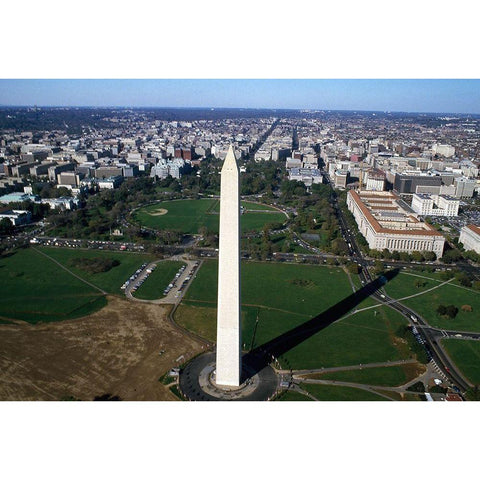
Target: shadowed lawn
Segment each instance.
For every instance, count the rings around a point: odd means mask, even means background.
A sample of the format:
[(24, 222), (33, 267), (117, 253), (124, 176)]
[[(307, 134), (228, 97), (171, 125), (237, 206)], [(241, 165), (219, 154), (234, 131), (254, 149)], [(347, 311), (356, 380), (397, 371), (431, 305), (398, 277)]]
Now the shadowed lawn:
[[(287, 332), (306, 323), (352, 295), (352, 289), (343, 269), (308, 265), (279, 264), (271, 262), (243, 262), (242, 267), (242, 294), (243, 342), (247, 351), (263, 346)], [(405, 359), (412, 355), (407, 346), (394, 333), (406, 322), (400, 314), (386, 307), (379, 307), (353, 315), (334, 323), (300, 342), (282, 354), (279, 360), (284, 368), (305, 369)], [(216, 336), (217, 261), (206, 261), (202, 266), (175, 316), (177, 322), (215, 342)], [(372, 301), (367, 297), (357, 307), (361, 308)]]

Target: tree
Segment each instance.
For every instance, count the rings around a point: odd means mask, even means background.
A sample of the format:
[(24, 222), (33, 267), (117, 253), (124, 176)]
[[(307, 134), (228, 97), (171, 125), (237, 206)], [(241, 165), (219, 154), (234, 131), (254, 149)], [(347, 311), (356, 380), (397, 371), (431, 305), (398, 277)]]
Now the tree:
[(423, 256), (424, 257), (426, 261), (434, 261), (438, 258), (437, 257), (435, 253), (436, 252), (430, 251), (426, 251), (422, 252)]
[(455, 275), (457, 281), (463, 286), (467, 287), (471, 287), (472, 283), (472, 279), (467, 273), (463, 272), (460, 272)]
[(14, 227), (11, 221), (7, 218), (3, 218), (0, 222), (0, 235), (11, 235), (14, 231)]
[(385, 270), (384, 264), (380, 260), (376, 260), (374, 265), (374, 269), (373, 271), (375, 275), (380, 276), (384, 274)]
[(413, 251), (411, 254), (411, 257), (413, 261), (420, 262), (424, 261), (424, 258), (421, 252), (417, 251)]
[(438, 305), (437, 309), (436, 310), (439, 315), (444, 316), (446, 313), (446, 307), (443, 305)]
[(394, 250), (391, 254), (391, 255), (392, 260), (398, 260), (396, 261), (400, 260), (400, 253), (398, 251)]
[(391, 258), (391, 254), (389, 250), (386, 248), (384, 248), (382, 252), (382, 258), (386, 259), (390, 259)]
[(426, 281), (421, 279), (417, 279), (415, 282), (415, 286), (417, 289), (420, 288), (425, 287), (427, 283)]
[(336, 238), (338, 239), (333, 240), (331, 244), (331, 252), (337, 255), (348, 255), (349, 251), (348, 247), (344, 239), (340, 238)]
[(455, 318), (458, 313), (458, 309), (456, 306), (452, 305), (448, 305), (446, 308), (446, 315), (451, 318)]
[(437, 313), (442, 316), (446, 316), (450, 318), (455, 318), (458, 313), (458, 308), (454, 305), (446, 305), (448, 306), (443, 305), (439, 305), (437, 308)]
[(446, 281), (454, 277), (454, 272), (450, 270), (445, 270), (447, 271), (442, 271), (439, 276), (441, 280)]
[(400, 260), (403, 261), (407, 262), (411, 261), (411, 257), (409, 253), (407, 252), (399, 252)]
[(459, 261), (462, 257), (461, 253), (457, 250), (448, 250), (443, 254), (442, 259), (444, 263), (453, 263)]

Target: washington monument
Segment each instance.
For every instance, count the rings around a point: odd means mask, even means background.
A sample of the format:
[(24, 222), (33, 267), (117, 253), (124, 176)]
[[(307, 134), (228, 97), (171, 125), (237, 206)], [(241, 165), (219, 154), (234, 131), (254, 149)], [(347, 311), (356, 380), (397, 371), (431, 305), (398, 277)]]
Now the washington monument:
[(239, 171), (232, 146), (230, 146), (221, 171), (219, 249), (217, 335), (216, 372), (216, 385), (240, 386), (242, 365), (241, 354), (240, 267), (240, 208), (239, 185)]

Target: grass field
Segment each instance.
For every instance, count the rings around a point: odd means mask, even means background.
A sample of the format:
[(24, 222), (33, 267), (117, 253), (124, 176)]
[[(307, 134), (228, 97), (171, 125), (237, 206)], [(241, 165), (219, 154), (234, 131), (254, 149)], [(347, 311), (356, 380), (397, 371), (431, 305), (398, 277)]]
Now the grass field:
[(314, 374), (308, 375), (308, 378), (312, 378), (324, 380), (332, 380), (380, 386), (389, 386), (393, 387), (402, 385), (412, 380), (425, 371), (425, 367), (421, 368), (419, 364), (406, 364), (397, 366), (364, 368), (361, 370), (349, 370), (320, 374)]
[[(1, 258), (0, 263), (2, 296), (0, 300), (0, 316), (8, 318), (22, 320), (32, 323), (57, 321), (85, 316), (105, 306), (107, 301), (100, 291), (82, 281), (63, 269), (53, 261), (32, 248), (20, 250), (10, 256)], [(121, 294), (120, 285), (149, 257), (145, 255), (66, 249), (48, 248), (37, 249), (45, 253), (76, 274), (109, 293)], [(107, 272), (91, 274), (69, 265), (69, 259), (81, 257), (88, 258), (107, 257), (119, 260), (120, 264)]]
[(451, 358), (459, 369), (470, 382), (475, 385), (480, 385), (480, 342), (472, 340), (450, 339), (443, 339), (442, 343)]
[[(423, 295), (420, 295), (401, 302), (418, 312), (431, 325), (439, 328), (456, 330), (461, 331), (480, 331), (480, 292), (462, 287), (455, 283), (444, 285)], [(424, 292), (443, 283), (436, 278), (433, 274), (429, 273), (424, 275), (433, 278), (429, 280), (401, 273), (391, 280), (385, 288), (388, 294), (394, 298), (400, 298)], [(459, 310), (457, 316), (453, 319), (442, 317), (435, 311), (440, 304), (447, 305), (454, 304)], [(461, 310), (462, 305), (471, 305), (473, 312), (465, 312)], [(417, 280), (421, 280), (426, 282), (424, 286), (418, 287), (414, 286)]]
[(341, 386), (324, 385), (303, 383), (299, 386), (307, 391), (320, 401), (388, 401), (387, 399), (368, 391), (356, 388)]
[(156, 269), (151, 273), (147, 279), (137, 290), (133, 295), (135, 297), (141, 299), (152, 300), (164, 297), (163, 291), (174, 278), (175, 275), (179, 269), (184, 263), (176, 261), (163, 261), (158, 263)]
[[(353, 293), (343, 269), (308, 265), (244, 262), (242, 266), (242, 336), (245, 350), (260, 346), (299, 325), (324, 312)], [(385, 307), (379, 307), (352, 315), (325, 328), (291, 349), (280, 358), (282, 365), (296, 369), (328, 367), (410, 358), (411, 354), (407, 345), (395, 336), (395, 331), (407, 322), (400, 314)], [(197, 333), (215, 342), (216, 328), (217, 261), (205, 261), (175, 315), (176, 322)], [(360, 307), (371, 300), (365, 299)]]
[[(114, 252), (94, 250), (66, 249), (49, 247), (40, 247), (39, 250), (45, 253), (59, 262), (77, 275), (111, 294), (124, 294), (120, 287), (143, 263), (148, 263), (156, 258), (152, 255), (128, 252)], [(83, 270), (70, 265), (70, 259), (79, 258), (107, 258), (119, 261), (119, 265), (105, 272), (91, 274)]]
[[(219, 199), (189, 200), (184, 200), (166, 201), (144, 207), (134, 213), (134, 219), (149, 228), (178, 230), (186, 234), (196, 234), (202, 226), (211, 231), (218, 232), (219, 226)], [(241, 202), (248, 211), (241, 216), (241, 232), (259, 231), (268, 223), (283, 223), (286, 219), (285, 215), (269, 206), (260, 205), (249, 202)], [(267, 212), (258, 210), (267, 210)]]
[(100, 292), (74, 277), (32, 249), (19, 250), (9, 257), (0, 259), (0, 285), (2, 292), (0, 300), (0, 316), (35, 323), (42, 321), (55, 321), (84, 316), (105, 306), (107, 301)]

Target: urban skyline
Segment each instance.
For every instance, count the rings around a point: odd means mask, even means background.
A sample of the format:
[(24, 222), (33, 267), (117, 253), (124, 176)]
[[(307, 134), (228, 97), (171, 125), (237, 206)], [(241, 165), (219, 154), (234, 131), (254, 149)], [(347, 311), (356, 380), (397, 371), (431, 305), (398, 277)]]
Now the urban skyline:
[(1, 79), (0, 84), (0, 107), (20, 106), (159, 108), (234, 108), (306, 110), (373, 111), (424, 113), (480, 114), (480, 79), (341, 79), (316, 79), (129, 79)]

